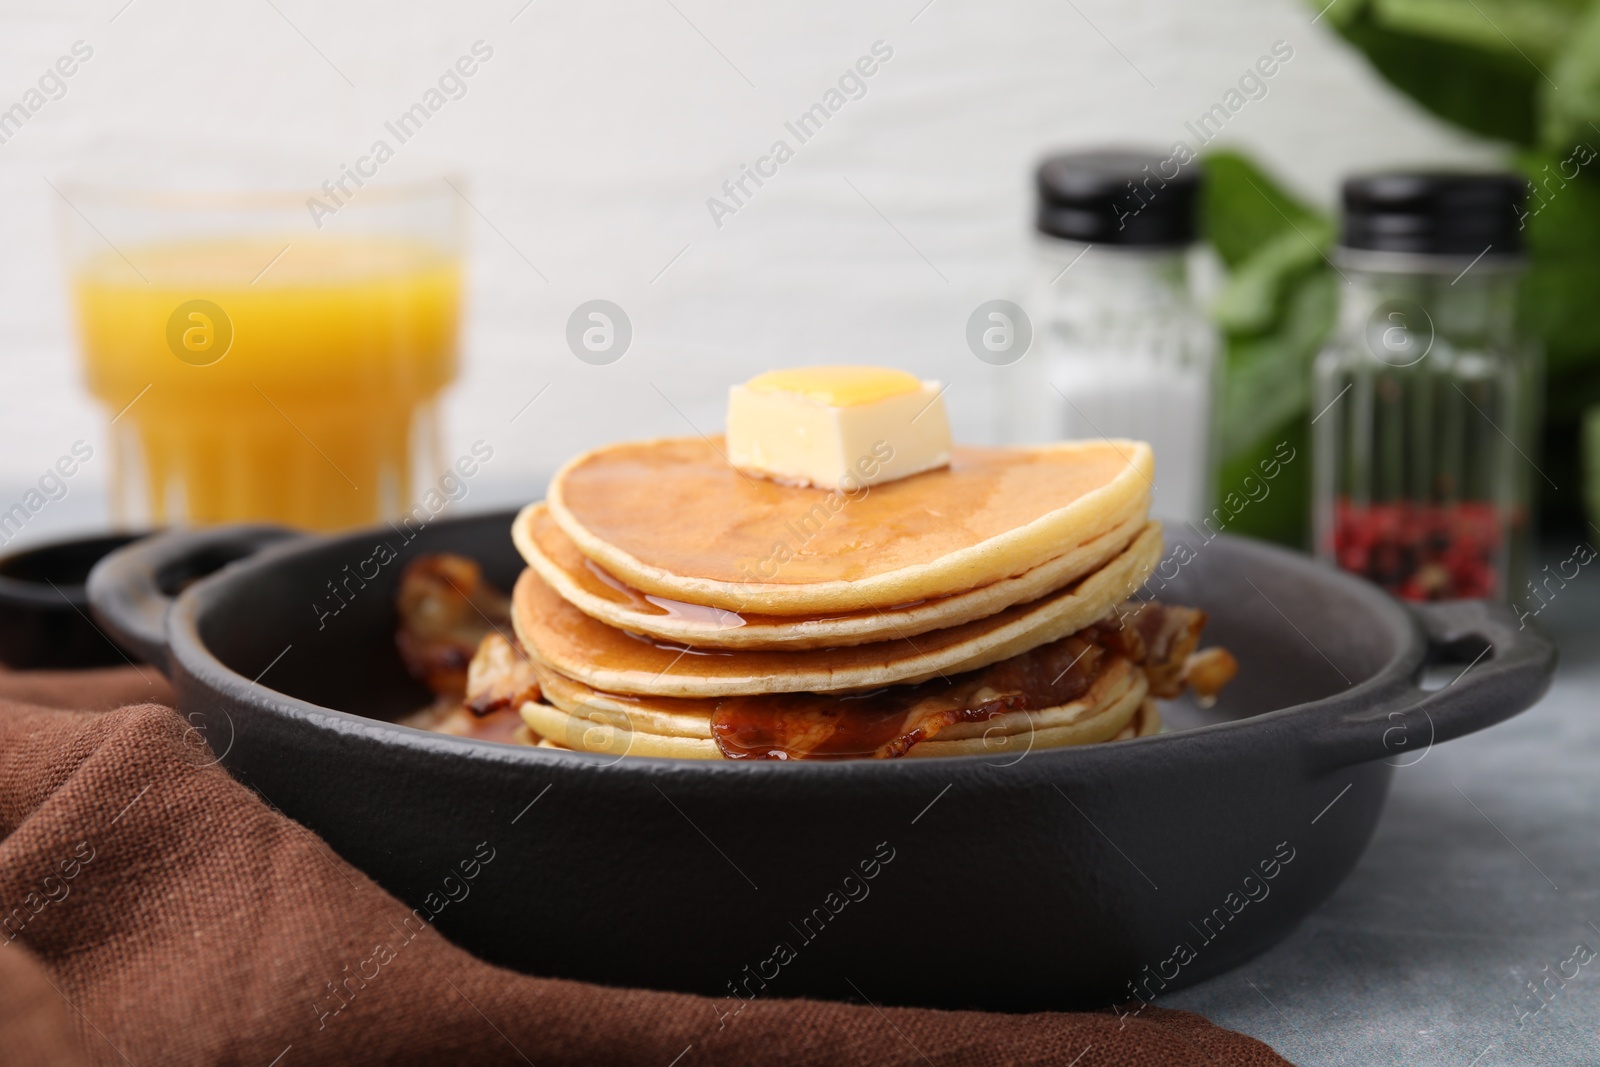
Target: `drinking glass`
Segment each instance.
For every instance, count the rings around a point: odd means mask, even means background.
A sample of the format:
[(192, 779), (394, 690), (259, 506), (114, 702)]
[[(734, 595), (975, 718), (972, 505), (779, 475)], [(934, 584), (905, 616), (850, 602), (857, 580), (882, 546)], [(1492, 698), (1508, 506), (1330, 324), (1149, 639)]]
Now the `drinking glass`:
[(112, 519), (123, 526), (263, 520), (316, 530), (340, 529), (399, 515), (440, 469), (439, 394), (456, 374), (461, 281), (461, 212), (453, 188), (442, 181), (393, 188), (363, 187), (343, 197), (304, 193), (139, 191), (63, 188), (66, 248), (87, 386), (110, 416)]

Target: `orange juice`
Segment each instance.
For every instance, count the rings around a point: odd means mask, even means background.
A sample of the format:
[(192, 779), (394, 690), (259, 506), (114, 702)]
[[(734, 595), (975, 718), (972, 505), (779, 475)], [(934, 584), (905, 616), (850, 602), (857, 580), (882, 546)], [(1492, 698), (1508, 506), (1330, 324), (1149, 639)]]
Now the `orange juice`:
[(114, 413), (114, 494), (126, 510), (143, 510), (153, 523), (271, 520), (311, 529), (337, 529), (397, 514), (412, 501), (411, 473), (418, 451), (437, 452), (434, 399), (456, 372), (460, 269), (454, 254), (416, 240), (370, 236), (338, 238), (214, 239), (121, 246), (78, 266), (75, 287), (89, 389)]

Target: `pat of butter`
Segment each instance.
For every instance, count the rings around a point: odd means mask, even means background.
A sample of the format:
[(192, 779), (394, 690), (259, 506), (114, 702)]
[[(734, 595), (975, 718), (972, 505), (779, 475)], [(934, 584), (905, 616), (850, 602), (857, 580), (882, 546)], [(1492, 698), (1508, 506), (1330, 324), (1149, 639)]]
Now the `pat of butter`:
[(843, 489), (848, 492), (945, 466), (950, 462), (951, 436), (939, 382), (922, 381), (907, 372), (875, 367), (824, 366), (770, 372), (731, 389), (727, 425), (728, 459), (736, 469), (784, 483)]

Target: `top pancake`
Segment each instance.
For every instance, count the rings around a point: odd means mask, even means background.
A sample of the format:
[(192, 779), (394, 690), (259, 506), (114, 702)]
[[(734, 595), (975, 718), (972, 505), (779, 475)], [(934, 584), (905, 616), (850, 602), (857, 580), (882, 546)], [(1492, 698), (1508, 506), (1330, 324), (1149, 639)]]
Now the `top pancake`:
[(700, 648), (755, 649), (834, 648), (904, 638), (990, 616), (1007, 607), (1044, 596), (1097, 569), (1121, 552), (1146, 525), (1146, 497), (1131, 500), (1126, 518), (1084, 545), (1065, 547), (1060, 556), (1017, 576), (961, 593), (888, 608), (814, 615), (769, 615), (693, 605), (639, 592), (614, 578), (580, 552), (552, 520), (544, 504), (528, 505), (513, 523), (513, 540), (525, 560), (560, 596), (585, 613), (617, 629)]
[(574, 458), (553, 477), (547, 502), (551, 516), (582, 553), (637, 590), (691, 604), (776, 615), (799, 615), (884, 608), (975, 589), (1027, 571), (1115, 526), (1150, 488), (1154, 461), (1146, 443), (1118, 440), (1071, 442), (1027, 448), (955, 447), (951, 467), (849, 493), (785, 485), (741, 473), (726, 463), (720, 438), (679, 438), (609, 445)]

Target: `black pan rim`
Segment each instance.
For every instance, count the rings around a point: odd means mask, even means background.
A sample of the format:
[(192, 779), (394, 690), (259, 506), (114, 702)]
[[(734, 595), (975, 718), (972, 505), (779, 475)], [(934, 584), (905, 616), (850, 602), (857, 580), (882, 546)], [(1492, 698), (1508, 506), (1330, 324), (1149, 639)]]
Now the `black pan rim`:
[[(71, 608), (81, 612), (89, 607), (85, 580), (55, 583), (18, 578), (0, 569), (0, 599), (28, 607), (61, 611)], [(71, 534), (31, 543), (0, 555), (0, 568), (6, 568), (27, 557), (80, 549), (104, 549), (102, 556), (148, 535), (149, 531), (110, 530), (83, 534)]]
[[(681, 773), (735, 775), (772, 774), (854, 778), (864, 775), (909, 775), (920, 779), (933, 770), (1007, 766), (1007, 760), (978, 755), (885, 760), (780, 761), (683, 760), (665, 757), (617, 756), (515, 745), (437, 733), (319, 705), (272, 689), (229, 668), (208, 650), (198, 631), (201, 615), (224, 598), (232, 579), (275, 567), (281, 560), (341, 542), (365, 540), (372, 531), (365, 529), (343, 534), (298, 537), (267, 548), (187, 587), (173, 602), (166, 617), (167, 642), (174, 665), (203, 686), (274, 715), (294, 719), (317, 730), (344, 736), (365, 735), (366, 739), (396, 749), (427, 752), (438, 757), (469, 762), (515, 763), (533, 768), (559, 766), (567, 769), (630, 768), (651, 776), (670, 770)], [(1401, 604), (1367, 583), (1274, 544), (1221, 534), (1227, 545), (1276, 557), (1278, 563), (1342, 587), (1394, 631), (1396, 651), (1390, 660), (1366, 679), (1330, 696), (1238, 719), (1140, 738), (1027, 752), (1016, 760), (1052, 770), (1072, 759), (1074, 768), (1087, 769), (1134, 751), (1155, 755), (1206, 737), (1282, 729), (1316, 716), (1330, 716), (1351, 707), (1376, 703), (1404, 688), (1423, 662), (1426, 642), (1419, 623)], [(461, 516), (452, 521), (484, 521), (500, 512)]]

